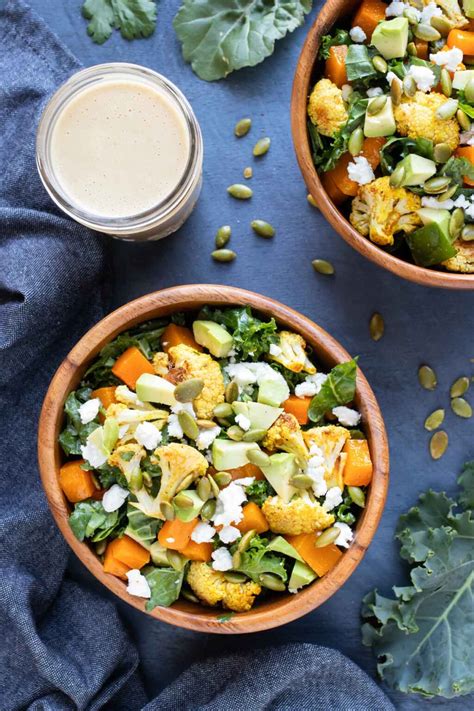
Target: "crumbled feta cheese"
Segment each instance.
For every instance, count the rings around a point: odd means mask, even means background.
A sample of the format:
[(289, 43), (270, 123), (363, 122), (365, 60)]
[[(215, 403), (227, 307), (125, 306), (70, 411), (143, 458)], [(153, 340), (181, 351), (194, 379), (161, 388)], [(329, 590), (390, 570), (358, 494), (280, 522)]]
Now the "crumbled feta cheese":
[(343, 406), (339, 406), (332, 409), (332, 414), (338, 418), (340, 424), (347, 427), (354, 427), (360, 422), (361, 416), (356, 410)]
[(443, 14), (441, 8), (437, 6), (436, 2), (430, 2), (424, 6), (421, 12), (420, 17), (420, 22), (426, 24), (430, 24), (431, 18), (435, 16), (440, 16)]
[(430, 54), (430, 60), (439, 66), (444, 67), (452, 72), (456, 71), (457, 67), (463, 60), (463, 51), (455, 47), (451, 49), (446, 51), (440, 51), (434, 54)]
[(206, 543), (211, 542), (216, 534), (216, 529), (208, 523), (203, 522), (199, 522), (194, 528), (191, 534), (191, 540), (197, 543)]
[(148, 582), (143, 574), (137, 569), (132, 569), (126, 573), (128, 581), (127, 592), (132, 595), (145, 598), (151, 598), (151, 591)]
[(415, 65), (411, 65), (407, 73), (407, 76), (412, 76), (415, 81), (417, 87), (419, 91), (428, 92), (433, 87), (436, 82), (436, 78), (434, 72), (430, 68), (422, 66)]
[(472, 128), (468, 131), (461, 132), (460, 137), (460, 144), (463, 145), (474, 145), (474, 132)]
[(352, 530), (348, 524), (341, 522), (337, 522), (333, 525), (341, 531), (338, 537), (335, 541), (335, 545), (342, 546), (340, 547), (348, 548), (350, 543), (353, 538), (353, 534)]
[(387, 83), (388, 82), (391, 87), (392, 82), (398, 82), (399, 86), (403, 85), (401, 80), (394, 72), (390, 71), (386, 74)]
[(154, 450), (162, 440), (162, 434), (154, 425), (149, 422), (142, 422), (137, 427), (135, 431), (135, 437), (136, 441), (148, 450)]
[(324, 511), (330, 511), (343, 502), (341, 489), (336, 486), (328, 489), (323, 505)]
[(236, 482), (232, 482), (218, 493), (216, 506), (216, 510), (212, 520), (215, 526), (224, 525), (222, 526), (230, 525), (234, 523), (238, 523), (243, 519), (242, 503), (247, 500), (243, 487), (238, 485)]
[(219, 533), (219, 537), (222, 542), (226, 544), (232, 543), (236, 540), (242, 535), (238, 528), (231, 526), (224, 526)]
[(250, 386), (261, 383), (262, 380), (270, 380), (286, 382), (283, 376), (277, 371), (272, 368), (268, 363), (260, 362), (246, 362), (244, 363), (230, 364), (224, 367), (224, 371), (228, 374), (229, 378), (235, 381), (241, 390), (245, 390)]
[(243, 414), (239, 414), (235, 417), (235, 421), (238, 426), (244, 431), (248, 431), (250, 428), (251, 424), (250, 419)]
[(195, 418), (196, 417), (192, 402), (186, 402), (184, 403), (178, 402), (171, 407), (171, 412), (177, 415), (182, 412), (186, 412)]
[(367, 97), (371, 98), (382, 95), (384, 92), (382, 88), (380, 87), (375, 87), (368, 89), (366, 93)]
[(350, 97), (353, 92), (353, 90), (352, 86), (348, 84), (344, 84), (343, 86), (342, 84), (341, 90), (343, 101), (348, 102)]
[(213, 560), (212, 567), (214, 570), (221, 571), (226, 571), (232, 569), (232, 558), (230, 553), (225, 547), (221, 547), (212, 552), (211, 556)]
[(91, 399), (80, 405), (79, 410), (80, 419), (82, 424), (87, 424), (93, 421), (98, 415), (101, 404), (100, 398)]
[(397, 0), (393, 0), (387, 7), (385, 11), (386, 17), (395, 17), (402, 16), (404, 12), (408, 5), (404, 2)]
[(118, 402), (136, 407), (141, 409), (148, 410), (153, 407), (148, 403), (148, 404), (143, 403), (138, 397), (135, 392), (131, 391), (126, 385), (121, 385), (116, 387), (115, 393), (115, 397)]
[(235, 482), (236, 485), (246, 487), (251, 485), (255, 481), (255, 477), (242, 477), (244, 478), (237, 479)]
[(319, 497), (325, 495), (328, 489), (325, 477), (325, 473), (326, 469), (324, 465), (324, 458), (318, 453), (311, 456), (308, 462), (306, 472), (308, 476), (310, 476), (313, 481), (313, 489), (315, 496)]
[(117, 484), (113, 484), (104, 494), (102, 499), (102, 503), (103, 507), (106, 512), (111, 512), (115, 511), (120, 508), (129, 495), (129, 491), (121, 487)]
[(196, 445), (199, 450), (204, 450), (209, 448), (221, 431), (221, 429), (218, 425), (214, 427), (205, 429), (204, 428), (200, 429), (199, 434), (195, 442)]
[(313, 397), (316, 393), (316, 384), (311, 382), (304, 381), (295, 386), (295, 395), (300, 398), (309, 397)]
[(427, 207), (437, 209), (446, 209), (450, 210), (454, 206), (454, 202), (451, 198), (444, 201), (439, 201), (434, 197), (422, 197), (421, 200), (422, 207)]
[(474, 207), (473, 196), (469, 201), (464, 195), (460, 195), (453, 203), (453, 206), (462, 208), (467, 216), (474, 220)]
[(169, 436), (178, 439), (182, 439), (184, 435), (183, 431), (179, 423), (177, 414), (170, 414), (167, 421), (168, 433)]
[(269, 349), (269, 354), (273, 356), (277, 356), (281, 355), (282, 351), (282, 349), (276, 344), (271, 343)]
[(308, 375), (305, 379), (306, 382), (314, 383), (317, 388), (316, 393), (319, 393), (323, 384), (327, 380), (328, 376), (327, 374), (318, 372), (312, 375)]
[(97, 446), (94, 442), (90, 440), (90, 434), (86, 441), (86, 445), (81, 445), (81, 452), (82, 456), (93, 468), (97, 468), (105, 464), (108, 458), (108, 453), (103, 449)]
[(353, 162), (350, 162), (347, 167), (348, 177), (362, 186), (371, 182), (376, 178), (373, 170), (367, 159), (363, 156), (357, 156), (353, 158)]
[(349, 32), (351, 40), (356, 43), (361, 43), (365, 41), (367, 38), (367, 36), (363, 29), (359, 26), (354, 26)]

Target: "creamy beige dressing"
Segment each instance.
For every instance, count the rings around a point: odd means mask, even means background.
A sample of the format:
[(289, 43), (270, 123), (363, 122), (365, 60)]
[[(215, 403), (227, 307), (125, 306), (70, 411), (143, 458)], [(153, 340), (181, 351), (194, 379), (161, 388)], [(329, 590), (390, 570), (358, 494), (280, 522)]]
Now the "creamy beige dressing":
[(118, 218), (132, 216), (156, 206), (176, 188), (185, 171), (190, 150), (190, 140), (185, 118), (169, 97), (156, 88), (139, 81), (122, 79), (103, 82), (87, 88), (74, 97), (61, 111), (52, 130), (50, 153), (56, 179), (67, 196), (79, 209), (98, 216)]

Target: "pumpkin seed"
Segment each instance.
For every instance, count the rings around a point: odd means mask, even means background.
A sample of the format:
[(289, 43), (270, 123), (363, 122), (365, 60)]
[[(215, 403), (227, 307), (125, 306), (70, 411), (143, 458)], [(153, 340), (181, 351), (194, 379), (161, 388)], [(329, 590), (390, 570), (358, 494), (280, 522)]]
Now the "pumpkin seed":
[(173, 503), (175, 507), (185, 509), (193, 507), (194, 502), (192, 498), (183, 493), (178, 493), (173, 499)]
[(421, 23), (413, 28), (413, 34), (419, 39), (428, 42), (430, 42), (441, 39), (441, 33), (431, 25), (425, 23)]
[(458, 109), (458, 101), (455, 99), (449, 98), (442, 104), (436, 110), (435, 114), (438, 119), (442, 120), (446, 120), (452, 118), (456, 113)]
[(271, 141), (269, 137), (265, 137), (258, 140), (253, 149), (253, 154), (256, 158), (262, 156), (267, 153), (270, 147)]
[(435, 28), (439, 32), (442, 37), (447, 37), (450, 31), (453, 27), (453, 24), (443, 15), (435, 16), (431, 17), (430, 22), (431, 26)]
[(392, 187), (400, 187), (405, 179), (405, 175), (406, 171), (404, 166), (400, 163), (394, 170), (390, 176), (389, 182)]
[(213, 477), (220, 489), (224, 488), (229, 485), (232, 480), (232, 476), (229, 472), (223, 471), (218, 471)]
[(241, 554), (237, 549), (232, 556), (232, 567), (235, 569), (239, 567), (241, 563), (242, 559)]
[(250, 223), (252, 228), (256, 234), (262, 237), (269, 238), (273, 237), (275, 234), (275, 228), (269, 223), (265, 221), (261, 220), (254, 220)]
[(404, 10), (403, 15), (408, 20), (409, 24), (413, 25), (417, 25), (419, 21), (419, 15), (416, 11), (415, 8), (409, 7)]
[(307, 200), (310, 205), (315, 208), (318, 209), (318, 206), (315, 200), (311, 194), (308, 194), (307, 196)]
[(166, 501), (162, 501), (160, 505), (160, 510), (163, 516), (164, 516), (166, 520), (174, 520), (175, 516), (175, 512), (174, 508), (170, 502)]
[(372, 62), (373, 65), (376, 70), (377, 71), (383, 74), (386, 74), (388, 70), (388, 66), (387, 63), (383, 57), (379, 55), (373, 57)]
[(409, 97), (415, 96), (417, 90), (417, 86), (413, 76), (409, 75), (404, 77), (402, 84), (404, 94)]
[(191, 402), (200, 395), (204, 386), (204, 381), (198, 378), (193, 378), (182, 382), (175, 387), (174, 394), (176, 400), (181, 403), (186, 403)]
[(472, 77), (466, 84), (464, 91), (465, 97), (468, 103), (470, 104), (474, 103), (474, 80)]
[(332, 275), (335, 273), (335, 269), (332, 263), (326, 260), (320, 259), (316, 259), (312, 261), (312, 265), (315, 271), (320, 274), (327, 275)]
[(452, 385), (450, 390), (450, 394), (451, 398), (455, 398), (460, 397), (466, 393), (470, 386), (470, 381), (468, 377), (462, 376), (455, 381)]
[(434, 150), (433, 152), (435, 161), (440, 163), (444, 163), (448, 161), (452, 154), (452, 150), (448, 143), (439, 143), (434, 146)]
[(411, 56), (417, 56), (417, 50), (416, 46), (414, 42), (409, 42), (407, 46), (407, 53)]
[(353, 503), (361, 508), (365, 508), (365, 495), (363, 491), (360, 487), (354, 486), (348, 486), (348, 492), (351, 499)]
[[(239, 387), (235, 381), (230, 381), (226, 387), (225, 392), (225, 397), (226, 403), (231, 404), (237, 400), (239, 395)], [(231, 407), (231, 412), (224, 416), (229, 416), (233, 412)]]
[(249, 131), (251, 127), (252, 123), (251, 118), (243, 118), (237, 122), (234, 128), (234, 133), (236, 137), (242, 137), (246, 135)]
[(352, 156), (358, 155), (361, 151), (363, 147), (364, 139), (364, 133), (362, 127), (358, 126), (351, 134), (348, 143), (348, 149)]
[(267, 430), (263, 429), (253, 428), (244, 433), (242, 439), (245, 442), (256, 442), (260, 441), (265, 437)]
[(227, 192), (233, 197), (237, 199), (244, 200), (252, 198), (253, 193), (252, 189), (246, 185), (237, 183), (231, 185), (227, 188)]
[(148, 472), (142, 472), (143, 481), (144, 485), (148, 489), (152, 487), (153, 483), (153, 482), (152, 478)]
[(312, 486), (314, 482), (312, 478), (308, 475), (304, 474), (298, 474), (291, 477), (290, 482), (291, 485), (299, 489), (306, 489)]
[(181, 428), (186, 436), (194, 441), (198, 437), (199, 433), (199, 429), (197, 425), (196, 421), (187, 411), (183, 411), (178, 414), (178, 421)]
[(250, 546), (251, 542), (253, 538), (256, 534), (256, 529), (251, 529), (244, 534), (240, 540), (237, 547), (238, 552), (241, 553), (245, 552)]
[(223, 418), (231, 416), (233, 412), (231, 405), (227, 403), (221, 403), (216, 405), (213, 412), (216, 417)]
[(315, 546), (319, 548), (324, 547), (333, 543), (336, 541), (340, 534), (340, 528), (333, 526), (323, 531), (316, 539)]
[(437, 201), (442, 202), (451, 198), (457, 190), (459, 186), (456, 184), (449, 187), (446, 191), (442, 193), (437, 195), (436, 198)]
[(379, 114), (384, 108), (387, 102), (387, 96), (381, 95), (370, 99), (367, 108), (367, 114), (373, 116)]
[(471, 123), (469, 118), (466, 114), (465, 112), (460, 109), (456, 112), (456, 117), (459, 124), (464, 131), (469, 131), (471, 126)]
[(456, 397), (451, 400), (451, 407), (454, 413), (459, 417), (467, 419), (471, 417), (473, 413), (471, 405), (462, 397)]
[(194, 478), (194, 474), (190, 474), (184, 478), (176, 489), (175, 494), (180, 492), (183, 490), (188, 488), (191, 483), (192, 485)]
[(249, 167), (245, 167), (243, 171), (243, 177), (246, 179), (251, 179), (253, 176), (253, 171), (252, 167), (248, 166)]
[(464, 225), (464, 211), (460, 208), (455, 208), (450, 217), (449, 224), (449, 235), (453, 241), (459, 238), (463, 229)]
[(437, 377), (434, 371), (430, 366), (426, 365), (422, 365), (418, 371), (418, 377), (420, 385), (425, 389), (430, 390), (434, 390), (437, 385)]
[(431, 438), (429, 445), (430, 453), (433, 459), (436, 460), (440, 459), (444, 454), (448, 446), (449, 439), (447, 434), (444, 430), (440, 430), (435, 432)]
[(208, 478), (209, 481), (211, 486), (211, 490), (216, 499), (220, 492), (219, 488), (217, 484), (211, 475), (209, 475)]
[(402, 87), (403, 87), (402, 83), (398, 78), (394, 77), (390, 84), (390, 91), (392, 102), (394, 106), (398, 106), (400, 104), (402, 97)]
[(131, 475), (129, 483), (129, 487), (132, 492), (135, 492), (141, 489), (143, 485), (143, 473), (139, 470)]
[(202, 419), (197, 419), (196, 421), (200, 429), (211, 429), (215, 427), (216, 426), (214, 421), (210, 420)]
[(95, 551), (98, 556), (100, 556), (105, 552), (107, 545), (107, 541), (103, 540), (98, 542), (95, 545)]
[(240, 584), (245, 583), (248, 577), (243, 573), (235, 571), (227, 571), (223, 574), (226, 581), (231, 583)]
[(372, 316), (369, 323), (369, 327), (371, 338), (376, 342), (383, 338), (385, 325), (384, 324), (384, 320), (381, 314), (376, 311)]
[(432, 178), (431, 178), (424, 183), (423, 186), (424, 191), (429, 194), (437, 194), (446, 190), (451, 183), (451, 178), (447, 176), (437, 176)]
[(211, 486), (209, 481), (206, 477), (202, 477), (199, 481), (196, 488), (198, 496), (202, 501), (207, 502), (211, 495)]
[(203, 506), (200, 513), (202, 520), (207, 521), (211, 519), (214, 515), (216, 507), (216, 503), (215, 499), (208, 499)]
[(216, 261), (224, 263), (233, 261), (236, 258), (237, 254), (233, 251), (229, 249), (218, 249), (211, 252), (212, 258)]
[(445, 415), (445, 409), (437, 409), (430, 414), (426, 419), (424, 424), (424, 428), (428, 431), (432, 431), (438, 429), (444, 421)]
[(281, 592), (286, 590), (285, 583), (277, 576), (273, 574), (269, 573), (262, 573), (259, 577), (259, 582), (261, 586), (276, 592)]
[(244, 435), (244, 431), (238, 426), (236, 425), (232, 425), (227, 429), (226, 433), (229, 438), (230, 439), (234, 441), (242, 441)]
[(461, 239), (464, 241), (473, 241), (474, 239), (474, 224), (470, 224), (466, 225), (463, 229), (461, 235)]
[(452, 80), (450, 75), (447, 69), (443, 68), (440, 75), (440, 82), (442, 91), (445, 96), (449, 98), (452, 93)]
[(179, 572), (182, 571), (186, 562), (184, 558), (178, 552), (174, 550), (168, 549), (166, 555), (169, 563), (173, 569)]
[(231, 227), (228, 225), (223, 225), (217, 230), (215, 238), (215, 244), (218, 249), (223, 248), (228, 242), (231, 236)]
[(269, 455), (259, 449), (250, 449), (247, 453), (247, 458), (249, 462), (257, 466), (261, 467), (269, 465), (271, 461)]
[(190, 590), (181, 588), (181, 594), (187, 601), (198, 604), (200, 601)]

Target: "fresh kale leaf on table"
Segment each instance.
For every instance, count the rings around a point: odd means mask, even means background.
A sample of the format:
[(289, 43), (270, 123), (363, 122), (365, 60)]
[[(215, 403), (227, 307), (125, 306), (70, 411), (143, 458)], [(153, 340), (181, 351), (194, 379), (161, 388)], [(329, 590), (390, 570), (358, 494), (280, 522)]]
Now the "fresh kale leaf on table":
[(85, 0), (82, 9), (83, 16), (90, 21), (87, 27), (87, 32), (96, 44), (103, 44), (111, 35), (114, 29), (120, 29), (122, 37), (129, 40), (149, 36), (154, 33), (156, 22), (156, 5), (155, 0)]
[(371, 647), (379, 660), (378, 667), (379, 676), (391, 687), (402, 692), (415, 692), (428, 697), (439, 696), (449, 698), (474, 692), (474, 518), (474, 462), (468, 462), (458, 481), (461, 488), (456, 500), (431, 490), (420, 496), (419, 503), (400, 519), (396, 536), (401, 544), (401, 556), (411, 564), (410, 585), (403, 587), (394, 587), (395, 599), (383, 597), (376, 591), (369, 593), (364, 600), (362, 616), (368, 620), (363, 626), (363, 642)]

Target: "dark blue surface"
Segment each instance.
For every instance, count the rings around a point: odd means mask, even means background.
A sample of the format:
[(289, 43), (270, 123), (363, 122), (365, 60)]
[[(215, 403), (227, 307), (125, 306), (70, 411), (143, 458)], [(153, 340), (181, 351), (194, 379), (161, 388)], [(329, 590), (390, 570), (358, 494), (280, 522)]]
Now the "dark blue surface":
[[(164, 625), (118, 602), (118, 607), (139, 648), (147, 687), (153, 695), (194, 659), (222, 650), (247, 649), (280, 641), (308, 641), (338, 648), (373, 675), (376, 668), (370, 651), (361, 646), (359, 612), (362, 595), (375, 586), (387, 594), (392, 584), (405, 584), (405, 573), (392, 535), (399, 515), (415, 503), (418, 493), (430, 487), (454, 491), (456, 476), (463, 462), (474, 454), (472, 421), (461, 420), (449, 412), (448, 387), (457, 376), (473, 373), (474, 294), (422, 288), (401, 280), (376, 267), (351, 250), (306, 201), (306, 190), (295, 160), (290, 132), (289, 107), (291, 85), (297, 60), (309, 23), (279, 45), (273, 57), (255, 69), (241, 71), (218, 83), (202, 83), (184, 63), (171, 24), (179, 1), (158, 2), (158, 25), (154, 38), (128, 43), (117, 34), (100, 48), (87, 37), (78, 1), (30, 0), (31, 4), (85, 66), (114, 60), (144, 64), (166, 75), (184, 91), (194, 108), (203, 130), (205, 149), (203, 192), (194, 214), (178, 235), (147, 245), (113, 244), (114, 306), (156, 289), (176, 284), (202, 282), (230, 284), (256, 290), (275, 298), (306, 314), (325, 328), (353, 354), (359, 354), (361, 366), (376, 392), (386, 421), (391, 447), (391, 485), (385, 513), (374, 541), (363, 562), (341, 591), (316, 612), (279, 630), (249, 636), (221, 637), (201, 635), (178, 629), (165, 649), (159, 644)], [(441, 405), (447, 408), (446, 428), (451, 439), (448, 453), (436, 464), (429, 456), (423, 422), (427, 414)], [(233, 227), (232, 247), (239, 254), (234, 264), (214, 264), (210, 258), (215, 230), (226, 222)], [(225, 188), (231, 183), (242, 182), (242, 169), (251, 164), (254, 170), (252, 202), (243, 204), (228, 197)], [(409, 710), (441, 705), (446, 709), (466, 709), (466, 700), (439, 702), (391, 694), (398, 708)], [(436, 368), (440, 384), (434, 393), (423, 392), (417, 382), (417, 368), (424, 361)], [(267, 219), (278, 229), (273, 242), (254, 237), (248, 224), (254, 218)], [(384, 315), (387, 335), (375, 345), (368, 335), (368, 320), (375, 309)], [(337, 271), (334, 279), (314, 274), (310, 261), (317, 257), (332, 260)], [(73, 575), (105, 596), (110, 596), (75, 559), (70, 562)], [(251, 158), (252, 143), (265, 134), (273, 139), (269, 154), (258, 161)], [(254, 125), (248, 137), (237, 141), (232, 132), (236, 119), (251, 115)]]

